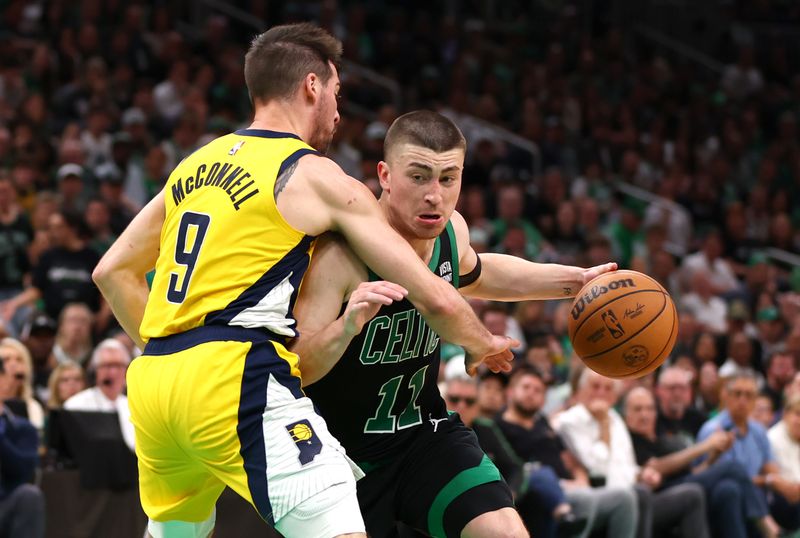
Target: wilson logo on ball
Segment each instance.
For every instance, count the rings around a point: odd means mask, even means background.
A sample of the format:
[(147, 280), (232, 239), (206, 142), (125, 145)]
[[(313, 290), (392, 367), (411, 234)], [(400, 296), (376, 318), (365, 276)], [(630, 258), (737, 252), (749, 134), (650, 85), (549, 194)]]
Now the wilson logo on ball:
[(606, 286), (593, 286), (591, 290), (578, 299), (571, 311), (572, 319), (577, 320), (584, 311), (588, 305), (598, 298), (611, 291), (621, 288), (637, 287), (632, 278), (626, 278), (612, 281)]

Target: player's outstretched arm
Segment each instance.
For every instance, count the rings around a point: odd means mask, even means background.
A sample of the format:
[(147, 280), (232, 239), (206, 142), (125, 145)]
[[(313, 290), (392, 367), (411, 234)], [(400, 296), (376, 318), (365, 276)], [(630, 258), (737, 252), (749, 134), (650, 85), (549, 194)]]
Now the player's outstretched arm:
[[(493, 253), (481, 253), (480, 257), (481, 269), (476, 281), (459, 289), (465, 295), (489, 300), (506, 301), (537, 300), (566, 298), (575, 296), (583, 285), (601, 274), (617, 269), (617, 264), (612, 262), (588, 268), (555, 264), (545, 264), (533, 262), (513, 256)], [(461, 255), (460, 264), (460, 273), (466, 275), (475, 268), (478, 262), (478, 256), (469, 244), (469, 231), (462, 216), (455, 211), (451, 219), (453, 223)]]
[(297, 178), (286, 181), (277, 200), (279, 210), (291, 225), (308, 234), (317, 235), (329, 230), (338, 231), (344, 236), (355, 253), (371, 268), (385, 279), (396, 283), (408, 290), (410, 299), (435, 331), (446, 340), (461, 345), (474, 357), (504, 356), (508, 362), (512, 359), (508, 340), (504, 337), (491, 335), (479, 321), (469, 306), (449, 284), (432, 274), (407, 243), (387, 222), (374, 196), (363, 184), (348, 176), (334, 163), (327, 159), (309, 155), (302, 158), (296, 172)]
[(123, 329), (140, 348), (145, 347), (139, 331), (149, 292), (146, 280), (146, 273), (154, 268), (159, 252), (160, 234), (165, 215), (164, 195), (162, 190), (137, 215), (101, 259), (94, 271), (92, 277), (105, 298)]
[[(309, 268), (304, 278), (294, 311), (299, 336), (292, 341), (290, 349), (299, 355), (303, 386), (313, 384), (327, 374), (342, 356), (352, 340), (382, 306), (404, 298), (407, 293), (403, 287), (386, 282), (367, 282), (367, 270), (338, 234), (328, 232), (319, 239)], [(340, 316), (342, 305), (347, 300), (347, 305), (344, 313)]]

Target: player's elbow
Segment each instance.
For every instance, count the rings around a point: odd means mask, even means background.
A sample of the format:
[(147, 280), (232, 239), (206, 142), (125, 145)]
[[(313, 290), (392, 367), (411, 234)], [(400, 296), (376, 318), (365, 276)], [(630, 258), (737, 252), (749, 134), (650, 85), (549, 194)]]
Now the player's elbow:
[(446, 318), (455, 315), (458, 309), (458, 305), (457, 301), (461, 299), (457, 295), (440, 293), (438, 290), (415, 302), (416, 307), (424, 317)]
[(118, 268), (115, 267), (114, 263), (110, 260), (108, 256), (104, 256), (93, 270), (92, 275), (92, 279), (94, 282), (101, 290), (108, 287), (114, 279)]

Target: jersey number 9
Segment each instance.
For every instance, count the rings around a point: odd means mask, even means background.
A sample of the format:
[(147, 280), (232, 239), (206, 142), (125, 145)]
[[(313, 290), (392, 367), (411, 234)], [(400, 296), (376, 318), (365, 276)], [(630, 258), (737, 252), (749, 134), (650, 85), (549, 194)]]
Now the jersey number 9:
[[(177, 236), (174, 257), (176, 264), (185, 266), (183, 278), (178, 289), (180, 277), (178, 273), (170, 272), (167, 300), (172, 303), (180, 304), (185, 300), (191, 278), (211, 220), (209, 215), (187, 211), (182, 215)], [(187, 245), (191, 231), (193, 239), (187, 251)]]

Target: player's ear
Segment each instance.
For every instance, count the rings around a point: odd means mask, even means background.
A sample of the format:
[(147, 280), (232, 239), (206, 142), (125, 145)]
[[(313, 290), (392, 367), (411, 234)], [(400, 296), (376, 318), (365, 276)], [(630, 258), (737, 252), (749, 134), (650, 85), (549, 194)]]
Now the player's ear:
[(389, 192), (390, 190), (390, 171), (388, 165), (385, 161), (380, 161), (377, 166), (377, 170), (379, 182), (381, 187), (384, 191)]
[(303, 81), (302, 91), (304, 98), (314, 103), (318, 99), (322, 84), (320, 80), (315, 73), (309, 72), (306, 76)]

